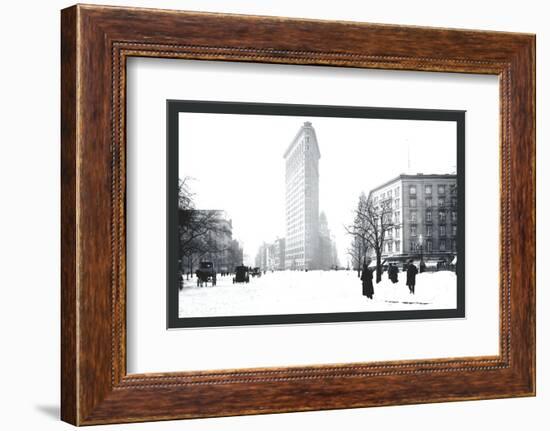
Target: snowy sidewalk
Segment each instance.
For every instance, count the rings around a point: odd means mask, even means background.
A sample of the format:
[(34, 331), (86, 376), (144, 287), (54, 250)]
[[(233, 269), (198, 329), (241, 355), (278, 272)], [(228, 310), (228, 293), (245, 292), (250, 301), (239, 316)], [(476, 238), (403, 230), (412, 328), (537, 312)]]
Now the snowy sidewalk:
[(456, 297), (457, 287), (456, 276), (453, 272), (445, 271), (417, 274), (415, 294), (410, 294), (406, 283), (406, 273), (399, 272), (399, 283), (393, 284), (387, 277), (387, 273), (383, 274), (382, 281), (378, 284), (374, 284), (374, 297), (372, 301), (362, 295), (362, 284), (355, 271), (312, 271), (306, 272), (280, 271), (266, 274), (258, 278), (251, 278), (249, 284), (232, 284), (232, 276), (218, 277), (217, 286), (196, 287), (195, 279), (187, 281), (179, 296), (179, 317), (233, 316), (242, 315), (289, 314), (403, 310), (456, 308)]

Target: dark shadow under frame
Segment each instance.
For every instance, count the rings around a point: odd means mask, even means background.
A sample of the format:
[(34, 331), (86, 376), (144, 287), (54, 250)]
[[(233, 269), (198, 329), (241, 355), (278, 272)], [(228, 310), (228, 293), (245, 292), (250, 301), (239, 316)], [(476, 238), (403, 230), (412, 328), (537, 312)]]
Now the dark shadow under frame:
[[(211, 327), (226, 326), (344, 322), (448, 318), (465, 318), (465, 151), (465, 111), (450, 110), (396, 108), (285, 104), (168, 100), (166, 104), (167, 134), (167, 268), (167, 328)], [(179, 115), (183, 112), (195, 113), (288, 116), (327, 117), (402, 120), (456, 121), (457, 191), (457, 206), (458, 218), (456, 239), (457, 243), (457, 308), (451, 309), (343, 312), (236, 316), (179, 317), (179, 291), (178, 270), (179, 250), (177, 237), (178, 215), (178, 175), (179, 136), (180, 128)]]

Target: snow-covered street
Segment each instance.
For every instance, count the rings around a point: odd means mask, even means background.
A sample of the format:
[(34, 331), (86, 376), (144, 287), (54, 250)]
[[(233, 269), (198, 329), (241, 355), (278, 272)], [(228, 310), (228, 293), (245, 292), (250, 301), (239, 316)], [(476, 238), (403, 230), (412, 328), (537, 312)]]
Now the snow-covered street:
[(179, 296), (179, 318), (190, 317), (239, 316), (249, 315), (317, 313), (430, 309), (447, 309), (456, 308), (457, 281), (455, 273), (450, 271), (428, 272), (417, 275), (415, 294), (410, 294), (406, 282), (406, 273), (399, 272), (399, 283), (393, 284), (384, 272), (381, 283), (374, 283), (375, 297), (371, 300), (362, 295), (362, 286), (356, 271), (319, 271), (299, 272), (291, 271), (269, 272), (258, 278), (250, 278), (250, 283), (232, 284), (232, 275), (223, 277), (218, 275), (217, 286), (197, 287), (195, 278), (185, 282)]

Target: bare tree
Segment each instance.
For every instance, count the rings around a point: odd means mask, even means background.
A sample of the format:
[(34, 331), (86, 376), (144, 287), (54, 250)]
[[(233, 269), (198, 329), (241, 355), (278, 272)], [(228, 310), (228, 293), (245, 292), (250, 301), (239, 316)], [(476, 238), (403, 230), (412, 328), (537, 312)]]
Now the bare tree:
[(178, 185), (178, 208), (182, 210), (194, 209), (194, 201), (193, 203), (194, 194), (190, 188), (190, 182), (194, 178), (187, 176), (182, 180), (180, 178)]
[(361, 245), (357, 243), (356, 238), (354, 237), (350, 246), (347, 250), (347, 254), (351, 257), (352, 269), (357, 270), (357, 276), (360, 277), (361, 273), (361, 266), (364, 259), (364, 251)]
[(376, 283), (380, 282), (382, 273), (382, 256), (387, 234), (394, 226), (392, 203), (391, 198), (379, 201), (375, 203), (370, 196), (368, 198), (362, 193), (355, 211), (353, 223), (349, 225), (345, 226), (347, 233), (353, 236), (358, 250), (361, 246), (364, 250), (363, 259), (365, 263), (368, 249), (374, 251), (376, 258)]
[(369, 249), (369, 244), (367, 240), (368, 232), (367, 226), (362, 218), (358, 209), (363, 208), (366, 204), (367, 199), (364, 193), (361, 193), (357, 207), (354, 213), (353, 224), (344, 227), (348, 234), (352, 236), (351, 244), (348, 253), (352, 259), (352, 265), (357, 271), (357, 276), (360, 278), (362, 266), (366, 261), (367, 256)]
[(194, 195), (191, 191), (189, 183), (191, 179), (189, 176), (179, 182), (178, 199), (178, 214), (179, 218), (178, 223), (179, 233), (180, 256), (182, 260), (186, 259), (188, 270), (188, 274), (192, 271), (195, 263), (206, 255), (213, 256), (218, 255), (228, 249), (230, 242), (225, 239), (231, 236), (231, 230), (229, 225), (224, 218), (222, 212), (218, 210), (199, 210), (195, 209), (194, 200)]
[(360, 196), (354, 215), (353, 224), (344, 226), (346, 232), (352, 236), (351, 247), (347, 250), (352, 259), (352, 266), (356, 268), (358, 277), (361, 275), (362, 264), (366, 263), (366, 259), (369, 247), (369, 244), (367, 240), (368, 232), (368, 226), (361, 215), (363, 213), (362, 208), (366, 206), (367, 202), (367, 198), (363, 191)]

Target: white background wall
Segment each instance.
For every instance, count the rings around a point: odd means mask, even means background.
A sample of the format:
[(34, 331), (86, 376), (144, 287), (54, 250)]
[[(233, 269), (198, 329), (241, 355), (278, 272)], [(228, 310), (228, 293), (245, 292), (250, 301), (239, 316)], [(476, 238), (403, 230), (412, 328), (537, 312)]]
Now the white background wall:
[[(59, 9), (72, 4), (65, 1), (49, 1), (3, 2), (1, 19), (2, 60), (0, 70), (0, 185), (0, 290), (1, 349), (0, 358), (0, 424), (3, 429), (70, 429), (58, 420), (59, 400), (59, 235), (60, 229), (59, 166)], [(544, 244), (550, 239), (548, 226), (542, 222), (548, 215), (548, 192), (541, 186), (549, 181), (549, 170), (544, 171), (544, 163), (550, 161), (547, 141), (550, 128), (544, 120), (550, 116), (549, 90), (550, 15), (542, 1), (495, 1), (463, 0), (459, 2), (422, 1), (364, 2), (349, 0), (322, 2), (287, 0), (240, 1), (236, 0), (121, 1), (101, 1), (106, 4), (347, 20), (400, 24), (528, 32), (537, 33), (538, 201), (538, 348), (538, 397), (532, 398), (272, 415), (102, 427), (112, 429), (199, 430), (305, 428), (328, 429), (338, 428), (355, 429), (461, 430), (483, 426), (501, 430), (529, 429), (542, 430), (548, 428), (550, 393), (548, 318), (545, 312), (550, 304), (544, 289), (548, 276), (543, 270), (548, 253)]]

